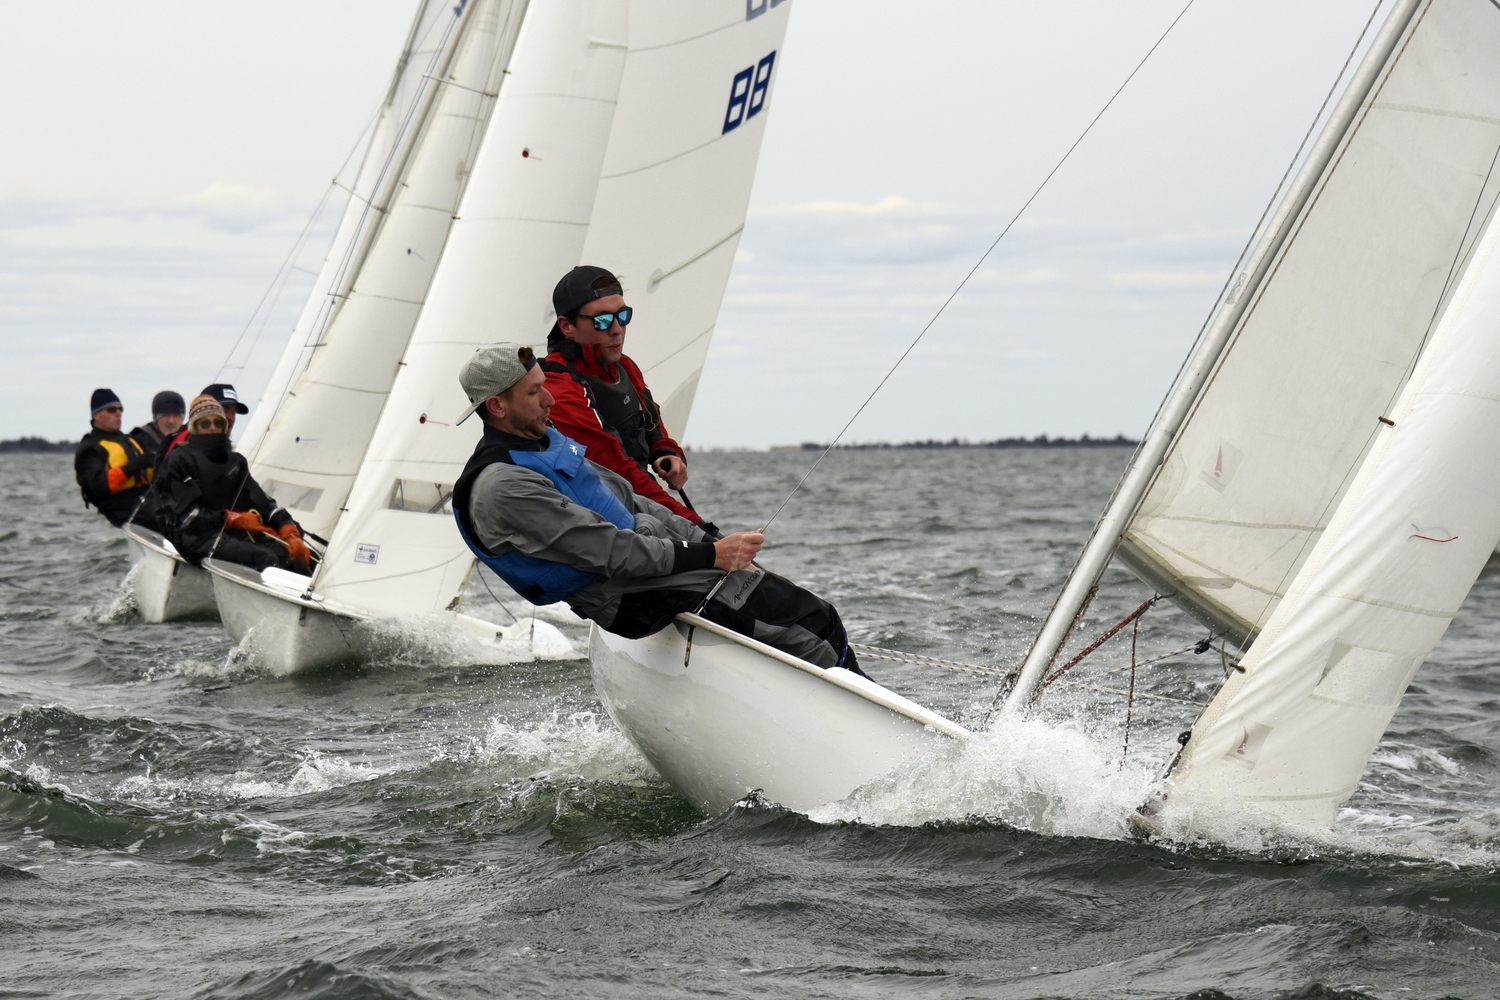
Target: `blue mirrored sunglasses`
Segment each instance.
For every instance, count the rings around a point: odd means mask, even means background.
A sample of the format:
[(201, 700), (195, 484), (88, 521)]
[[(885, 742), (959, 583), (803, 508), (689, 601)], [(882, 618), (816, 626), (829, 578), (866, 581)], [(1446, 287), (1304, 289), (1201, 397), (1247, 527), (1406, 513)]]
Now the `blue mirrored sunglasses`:
[(627, 306), (621, 308), (615, 312), (606, 312), (591, 316), (581, 316), (580, 319), (591, 319), (595, 329), (601, 332), (608, 331), (617, 319), (622, 327), (628, 326), (633, 317), (633, 309)]

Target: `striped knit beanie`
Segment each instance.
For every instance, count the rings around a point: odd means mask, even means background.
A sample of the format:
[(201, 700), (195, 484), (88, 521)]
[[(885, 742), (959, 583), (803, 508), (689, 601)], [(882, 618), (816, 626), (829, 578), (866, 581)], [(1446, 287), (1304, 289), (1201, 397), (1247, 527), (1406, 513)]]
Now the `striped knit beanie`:
[(227, 421), (225, 412), (221, 404), (212, 395), (201, 395), (194, 398), (189, 409), (189, 419), (188, 424), (191, 432), (198, 433), (196, 425), (201, 418), (216, 416)]

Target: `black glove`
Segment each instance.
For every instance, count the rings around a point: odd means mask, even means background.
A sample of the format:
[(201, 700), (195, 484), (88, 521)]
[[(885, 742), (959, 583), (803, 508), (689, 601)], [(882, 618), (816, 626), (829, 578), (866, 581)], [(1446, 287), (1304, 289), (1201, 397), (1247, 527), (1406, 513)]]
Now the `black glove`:
[(151, 469), (152, 463), (151, 456), (143, 452), (129, 459), (123, 467), (127, 475), (136, 478), (143, 478), (143, 474)]

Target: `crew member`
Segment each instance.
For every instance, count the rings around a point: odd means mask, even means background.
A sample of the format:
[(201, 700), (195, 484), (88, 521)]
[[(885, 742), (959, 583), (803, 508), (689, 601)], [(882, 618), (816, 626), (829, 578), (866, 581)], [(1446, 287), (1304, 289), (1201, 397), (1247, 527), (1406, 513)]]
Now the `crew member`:
[(136, 439), (147, 452), (154, 457), (161, 449), (165, 441), (177, 434), (183, 425), (186, 412), (185, 402), (179, 393), (168, 389), (156, 394), (152, 402), (152, 421), (132, 429), (130, 436)]
[(702, 612), (703, 616), (821, 667), (859, 670), (840, 618), (830, 603), (751, 563), (765, 540), (759, 532), (740, 532), (712, 542), (701, 528), (634, 490), (624, 478), (585, 458), (583, 446), (547, 424), (554, 400), (530, 349), (503, 342), (479, 351), (463, 368), (459, 378), (471, 404), (460, 419), (478, 411), (485, 425), (483, 437), (453, 490), (453, 508), (461, 533), (474, 553), (522, 596), (538, 605), (565, 600), (578, 613), (616, 634), (635, 639), (662, 630), (678, 613), (695, 611), (726, 571), (729, 578)]
[(151, 504), (145, 502), (151, 479), (152, 455), (134, 438), (121, 432), (123, 406), (119, 398), (110, 388), (95, 389), (91, 399), (91, 430), (82, 440), (74, 455), (75, 479), (80, 487), (84, 503), (93, 506), (116, 527), (131, 521), (151, 530), (159, 531), (160, 527)]
[(310, 555), (299, 528), (285, 509), (279, 508), (250, 475), (247, 461), (229, 447), (230, 418), (214, 396), (206, 394), (194, 398), (189, 412), (188, 438), (173, 448), (158, 471), (155, 488), (172, 543), (185, 558), (196, 565), (208, 557), (240, 563), (258, 570), (274, 567), (310, 575)]
[[(227, 423), (226, 437), (232, 433), (236, 414), (247, 414), (250, 408), (238, 399), (237, 392), (231, 384), (215, 383), (204, 388), (200, 394), (213, 397), (222, 407)], [(158, 470), (172, 450), (187, 439), (189, 435), (189, 429), (184, 427), (175, 434), (167, 437), (156, 457), (155, 463)]]
[(548, 354), (541, 364), (554, 402), (552, 425), (587, 448), (587, 458), (624, 477), (638, 496), (649, 498), (697, 525), (701, 519), (694, 510), (669, 495), (649, 472), (653, 469), (672, 489), (681, 491), (689, 477), (683, 450), (669, 435), (641, 371), (623, 351), (624, 338), (634, 311), (626, 304), (618, 277), (602, 267), (578, 266), (567, 273), (554, 288), (553, 305), (558, 317), (547, 341)]

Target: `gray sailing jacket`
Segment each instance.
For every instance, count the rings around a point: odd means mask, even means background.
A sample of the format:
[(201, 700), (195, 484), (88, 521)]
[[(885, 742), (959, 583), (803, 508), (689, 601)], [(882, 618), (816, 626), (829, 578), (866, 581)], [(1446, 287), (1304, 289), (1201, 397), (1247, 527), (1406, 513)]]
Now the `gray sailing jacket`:
[(635, 516), (635, 530), (621, 530), (603, 516), (565, 498), (543, 474), (501, 461), (485, 468), (474, 481), (470, 501), (470, 519), (481, 544), (498, 555), (515, 549), (527, 555), (562, 563), (605, 577), (572, 594), (567, 601), (575, 612), (608, 628), (625, 593), (668, 587), (707, 591), (721, 574), (713, 570), (713, 548), (700, 528), (653, 501), (636, 495), (622, 476), (591, 462), (600, 479)]

